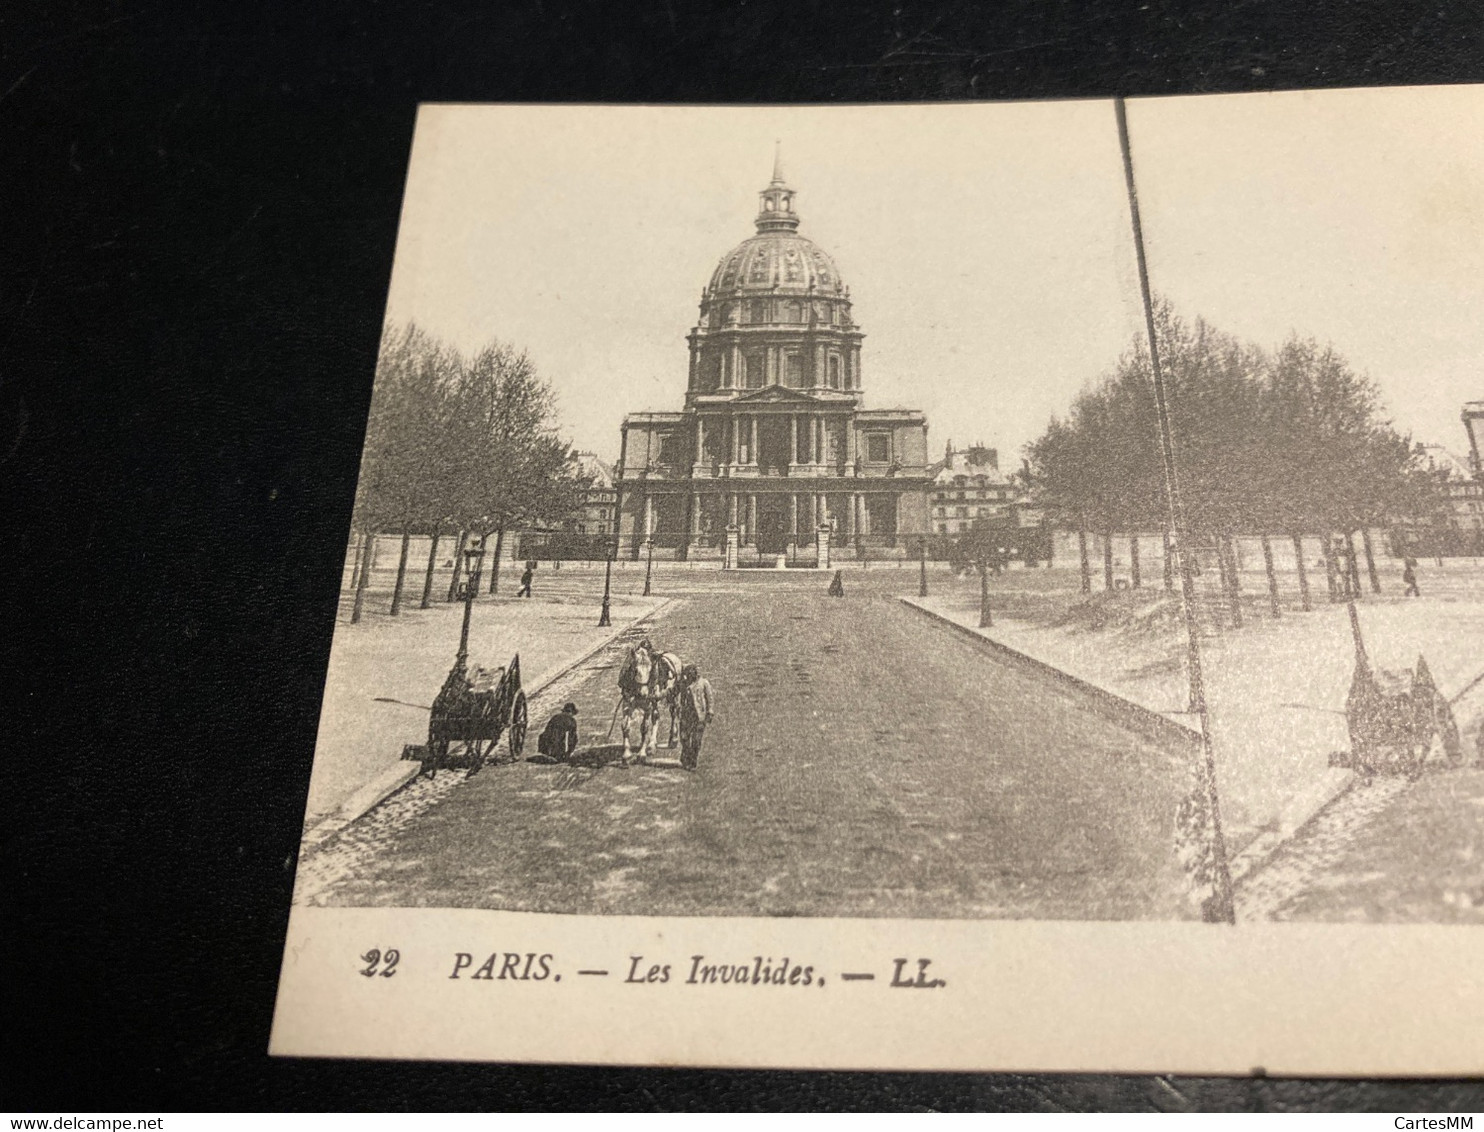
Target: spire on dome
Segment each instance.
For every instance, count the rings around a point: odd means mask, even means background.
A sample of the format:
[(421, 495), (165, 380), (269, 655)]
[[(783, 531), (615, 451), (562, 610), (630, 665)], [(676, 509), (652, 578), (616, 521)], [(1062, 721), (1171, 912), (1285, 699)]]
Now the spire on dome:
[(784, 182), (781, 164), (781, 143), (775, 142), (775, 157), (772, 180), (760, 193), (759, 212), (755, 222), (758, 232), (798, 229), (799, 220), (793, 206), (794, 191)]

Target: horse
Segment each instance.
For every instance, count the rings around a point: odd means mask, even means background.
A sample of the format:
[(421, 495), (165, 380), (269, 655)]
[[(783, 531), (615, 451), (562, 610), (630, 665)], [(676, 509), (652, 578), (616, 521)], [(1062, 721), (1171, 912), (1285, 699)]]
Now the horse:
[(679, 680), (684, 663), (677, 654), (657, 652), (647, 638), (629, 651), (620, 672), (621, 713), (625, 764), (642, 753), (647, 759), (654, 756), (661, 703), (668, 708), (670, 715), (669, 747), (676, 746)]

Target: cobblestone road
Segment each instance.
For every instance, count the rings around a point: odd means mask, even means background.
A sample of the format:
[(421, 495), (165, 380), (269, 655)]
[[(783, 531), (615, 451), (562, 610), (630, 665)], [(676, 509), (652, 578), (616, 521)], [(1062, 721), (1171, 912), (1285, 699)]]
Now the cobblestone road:
[[(715, 687), (720, 705), (696, 774), (677, 769), (511, 765), (395, 798), (303, 864), (300, 900), (340, 905), (477, 907), (582, 913), (1128, 919), (1189, 917), (1172, 851), (1172, 820), (1189, 753), (1183, 743), (1112, 720), (1076, 689), (1009, 663), (883, 594), (855, 590), (843, 600), (829, 600), (813, 578), (803, 584), (681, 596), (649, 630), (658, 645), (698, 662)], [(614, 709), (617, 649), (586, 664), (533, 703), (532, 734), (569, 695), (581, 706), (584, 744), (602, 742)]]
[(1241, 918), (1311, 921), (1484, 924), (1484, 769), (1435, 766), (1415, 782), (1399, 777), (1380, 777), (1354, 785), (1277, 853), (1238, 894), (1238, 911)]

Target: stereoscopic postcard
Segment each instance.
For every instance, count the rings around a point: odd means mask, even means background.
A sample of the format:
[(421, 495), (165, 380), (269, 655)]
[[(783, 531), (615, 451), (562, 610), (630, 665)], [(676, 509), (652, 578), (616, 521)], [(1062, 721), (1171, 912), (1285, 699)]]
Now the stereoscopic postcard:
[(740, 108), (428, 105), (419, 115), (350, 533), (272, 1040), (275, 1054), (738, 1067), (1474, 1075), (1484, 1068), (1484, 89), (1419, 88), (1050, 103)]

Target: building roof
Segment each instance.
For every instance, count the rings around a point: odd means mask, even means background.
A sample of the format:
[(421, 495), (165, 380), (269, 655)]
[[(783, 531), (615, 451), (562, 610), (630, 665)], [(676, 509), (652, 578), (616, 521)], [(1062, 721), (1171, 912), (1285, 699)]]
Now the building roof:
[(758, 232), (722, 256), (706, 288), (705, 299), (777, 293), (826, 296), (847, 293), (833, 258), (816, 244), (796, 231), (800, 220), (793, 206), (794, 191), (784, 182), (780, 163), (775, 159), (773, 181), (760, 192), (760, 208), (755, 222)]
[(927, 474), (939, 484), (951, 483), (957, 476), (975, 477), (983, 476), (988, 484), (1005, 485), (1011, 481), (998, 468), (998, 455), (996, 450), (975, 445), (965, 450), (945, 452), (945, 459), (928, 466)]
[(614, 487), (614, 472), (612, 466), (602, 460), (593, 452), (575, 452), (574, 459), (578, 475), (592, 476), (592, 487), (599, 489), (610, 489)]
[(1425, 444), (1420, 446), (1435, 471), (1446, 474), (1449, 480), (1469, 480), (1473, 478), (1473, 473), (1468, 460), (1441, 445)]

